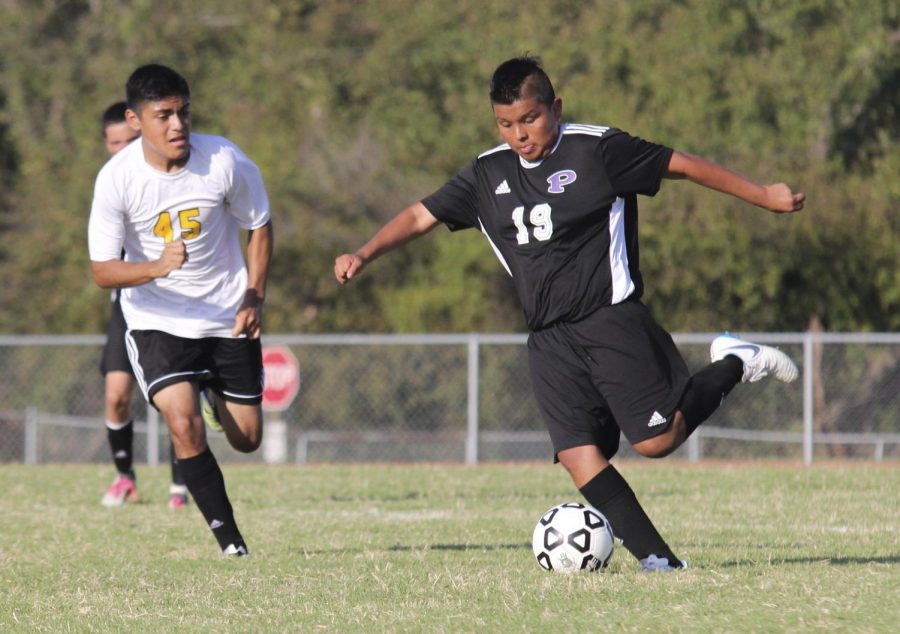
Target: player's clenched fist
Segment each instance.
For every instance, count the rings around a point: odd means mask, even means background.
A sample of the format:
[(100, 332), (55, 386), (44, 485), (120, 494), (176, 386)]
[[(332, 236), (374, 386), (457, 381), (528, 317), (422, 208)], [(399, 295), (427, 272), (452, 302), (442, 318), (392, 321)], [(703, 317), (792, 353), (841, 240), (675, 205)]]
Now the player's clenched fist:
[(336, 258), (334, 269), (336, 280), (341, 284), (345, 284), (362, 270), (365, 265), (365, 260), (356, 254), (344, 254)]
[(167, 244), (166, 245), (161, 256), (158, 261), (160, 268), (160, 273), (159, 277), (166, 277), (171, 270), (179, 269), (187, 259), (187, 251), (183, 240), (179, 239)]
[(803, 209), (805, 200), (805, 194), (801, 193), (794, 193), (789, 186), (783, 183), (763, 186), (766, 192), (766, 208), (775, 213), (789, 213), (799, 211)]

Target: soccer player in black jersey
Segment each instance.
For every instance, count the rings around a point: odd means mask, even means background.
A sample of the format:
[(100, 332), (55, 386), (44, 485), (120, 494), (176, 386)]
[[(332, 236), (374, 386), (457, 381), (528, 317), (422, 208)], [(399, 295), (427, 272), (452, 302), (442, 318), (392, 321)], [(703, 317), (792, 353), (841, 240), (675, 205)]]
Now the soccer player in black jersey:
[(490, 91), (493, 114), (505, 143), (481, 154), (435, 193), (401, 211), (356, 252), (338, 256), (334, 274), (341, 285), (353, 279), (374, 259), (444, 223), (451, 231), (473, 227), (483, 232), (516, 286), (530, 332), (528, 350), (533, 389), (553, 443), (555, 455), (586, 499), (609, 519), (616, 535), (647, 571), (666, 571), (685, 566), (659, 534), (625, 480), (609, 462), (617, 450), (621, 431), (639, 454), (653, 458), (669, 455), (711, 414), (739, 381), (752, 382), (770, 375), (787, 382), (796, 379), (799, 370), (782, 351), (724, 335), (713, 340), (710, 364), (692, 376), (668, 333), (658, 325), (640, 299), (644, 287), (639, 268), (636, 194), (655, 195), (663, 178), (686, 179), (779, 214), (802, 210), (805, 198), (782, 183), (762, 186), (710, 161), (636, 138), (612, 127), (562, 123), (562, 103), (536, 57), (507, 60), (494, 71)]

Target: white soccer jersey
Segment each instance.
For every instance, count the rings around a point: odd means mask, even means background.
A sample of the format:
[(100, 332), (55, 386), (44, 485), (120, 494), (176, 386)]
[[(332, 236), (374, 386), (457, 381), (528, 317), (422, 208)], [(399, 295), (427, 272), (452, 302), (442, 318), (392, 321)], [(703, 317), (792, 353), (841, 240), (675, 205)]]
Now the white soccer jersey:
[(175, 174), (162, 173), (145, 162), (140, 140), (134, 142), (111, 158), (97, 175), (88, 231), (90, 260), (100, 262), (119, 258), (124, 248), (126, 262), (145, 262), (159, 259), (166, 243), (179, 238), (184, 239), (188, 256), (182, 267), (146, 284), (121, 290), (121, 304), (128, 327), (135, 330), (158, 330), (186, 338), (230, 337), (236, 314), (246, 292), (247, 274), (241, 246), (239, 228), (250, 230), (262, 227), (271, 219), (268, 198), (258, 167), (232, 143), (223, 137), (190, 134), (191, 151), (187, 165)]

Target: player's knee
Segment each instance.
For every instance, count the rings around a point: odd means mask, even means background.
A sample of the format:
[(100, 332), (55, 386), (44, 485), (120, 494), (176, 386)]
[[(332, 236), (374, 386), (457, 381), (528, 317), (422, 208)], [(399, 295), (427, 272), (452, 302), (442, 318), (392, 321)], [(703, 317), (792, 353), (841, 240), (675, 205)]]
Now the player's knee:
[(564, 452), (560, 452), (557, 456), (559, 463), (565, 468), (567, 472), (572, 473), (573, 468), (575, 468), (576, 463), (571, 457), (567, 457)]
[(118, 420), (123, 421), (127, 420), (130, 404), (130, 394), (110, 389), (106, 394), (106, 401), (107, 409), (116, 413)]
[(580, 472), (584, 470), (584, 460), (581, 454), (570, 451), (562, 451), (557, 454), (557, 458), (559, 462), (566, 470), (573, 479), (577, 479)]
[(191, 455), (196, 455), (205, 449), (206, 444), (202, 421), (197, 416), (197, 419), (188, 414), (174, 414), (170, 413), (165, 416), (167, 425), (174, 445), (182, 448)]

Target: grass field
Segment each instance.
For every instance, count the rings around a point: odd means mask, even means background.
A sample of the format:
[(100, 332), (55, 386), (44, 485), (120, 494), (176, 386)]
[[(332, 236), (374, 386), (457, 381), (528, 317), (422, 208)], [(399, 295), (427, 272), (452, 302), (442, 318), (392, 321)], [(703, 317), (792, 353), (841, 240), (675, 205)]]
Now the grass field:
[(142, 503), (108, 511), (98, 504), (112, 473), (110, 467), (0, 465), (0, 631), (221, 632), (558, 632), (629, 631), (744, 632), (797, 631), (896, 632), (900, 626), (900, 472), (895, 466), (850, 465), (832, 466), (713, 465), (690, 466), (670, 461), (620, 462), (619, 466), (678, 555), (690, 561), (690, 570), (667, 574), (642, 574), (628, 552), (618, 546), (607, 572), (567, 577), (543, 572), (534, 561), (529, 544), (534, 523), (548, 506), (578, 497), (560, 468), (549, 465), (443, 466), (365, 465), (298, 467), (224, 466), (226, 482), (252, 557), (223, 560), (196, 507), (181, 512), (166, 509), (168, 468), (138, 468)]

